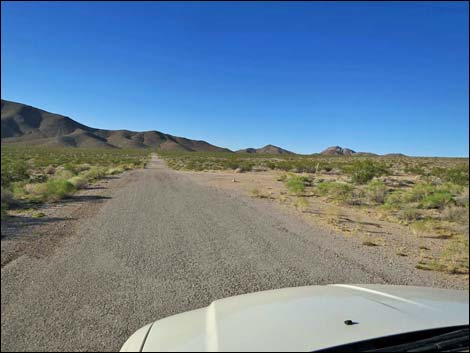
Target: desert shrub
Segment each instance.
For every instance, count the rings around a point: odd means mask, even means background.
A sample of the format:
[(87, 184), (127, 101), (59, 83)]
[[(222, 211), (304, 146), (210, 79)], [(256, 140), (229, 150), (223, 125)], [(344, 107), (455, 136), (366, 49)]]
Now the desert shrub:
[(403, 221), (410, 222), (418, 220), (422, 218), (422, 216), (419, 210), (415, 208), (409, 206), (402, 209), (397, 212), (397, 217), (398, 219)]
[(287, 180), (288, 176), (288, 174), (283, 174), (279, 176), (276, 180), (278, 181), (285, 182)]
[(64, 198), (70, 195), (75, 189), (74, 185), (68, 181), (60, 179), (51, 180), (46, 183), (46, 191), (43, 196), (43, 200), (48, 201), (56, 201)]
[(451, 168), (433, 167), (430, 174), (438, 177), (445, 181), (460, 185), (469, 185), (469, 175), (468, 164), (464, 164)]
[(312, 161), (308, 160), (298, 160), (292, 163), (292, 170), (296, 172), (297, 173), (316, 173), (317, 168), (317, 164)]
[[(1, 171), (1, 185), (6, 186), (13, 182), (20, 181), (24, 180), (29, 178), (28, 170), (28, 166), (24, 160), (12, 160), (4, 161), (2, 156)], [(4, 148), (2, 145), (2, 150)]]
[(367, 184), (366, 189), (366, 194), (369, 201), (379, 204), (384, 204), (387, 193), (387, 188), (384, 182), (376, 179), (374, 179)]
[(49, 175), (51, 175), (55, 174), (56, 168), (52, 165), (48, 165), (44, 170), (45, 173)]
[(417, 167), (412, 166), (410, 167), (405, 167), (404, 170), (405, 173), (408, 174), (422, 175), (426, 175), (426, 172), (424, 168), (416, 166)]
[(243, 172), (247, 171), (251, 171), (255, 164), (253, 162), (249, 161), (243, 161), (239, 163), (238, 168)]
[(81, 163), (83, 164), (79, 164), (75, 166), (75, 169), (76, 173), (80, 173), (84, 171), (89, 170), (91, 167), (91, 165), (87, 163)]
[(348, 184), (336, 182), (323, 182), (318, 184), (316, 188), (316, 193), (321, 196), (328, 196), (335, 200), (344, 201), (351, 197), (352, 192), (354, 188)]
[(70, 163), (65, 163), (63, 166), (64, 170), (71, 172), (73, 174), (77, 174), (77, 164), (76, 164), (72, 162), (68, 162)]
[(25, 185), (24, 186), (21, 191), (20, 188), (15, 188), (17, 189), (13, 192), (19, 197), (26, 196), (31, 199), (38, 200), (38, 201), (42, 199), (43, 195), (47, 194), (47, 187), (46, 183), (30, 183)]
[(0, 219), (2, 220), (6, 218), (8, 216), (7, 211), (7, 206), (3, 204), (1, 204), (0, 213)]
[(450, 207), (445, 207), (440, 215), (440, 217), (442, 220), (454, 222), (463, 222), (467, 220), (468, 218), (468, 210), (467, 210), (463, 208), (452, 206), (448, 206)]
[(462, 192), (462, 194), (454, 198), (457, 206), (464, 207), (469, 207), (469, 192), (468, 188)]
[(343, 197), (337, 200), (343, 201), (346, 204), (355, 206), (363, 204), (363, 200), (365, 195), (364, 191), (358, 188), (356, 188), (352, 187), (349, 194), (347, 194)]
[(29, 182), (34, 183), (38, 183), (47, 181), (48, 178), (47, 174), (33, 173), (35, 174), (31, 174), (29, 178)]
[(278, 161), (276, 164), (276, 169), (278, 169), (284, 171), (291, 171), (293, 167), (292, 163), (289, 161)]
[(83, 176), (75, 176), (67, 180), (77, 189), (81, 189), (84, 188), (87, 184), (88, 183), (87, 179)]
[(405, 197), (405, 193), (403, 191), (399, 190), (394, 190), (396, 191), (391, 192), (386, 195), (385, 200), (384, 207), (387, 208), (394, 208), (401, 207), (401, 206), (405, 201), (404, 202)]
[(59, 179), (51, 179), (45, 183), (25, 184), (24, 189), (25, 193), (32, 199), (36, 201), (57, 201), (66, 197), (70, 195), (75, 189), (74, 185), (67, 180)]
[(420, 205), (422, 208), (431, 209), (435, 209), (442, 208), (446, 205), (450, 204), (453, 200), (452, 194), (448, 192), (444, 191), (438, 191), (436, 192), (431, 194), (425, 197), (420, 201)]
[(272, 170), (276, 168), (276, 164), (275, 163), (271, 161), (267, 161), (265, 164), (267, 168), (272, 169)]
[(81, 174), (81, 175), (90, 181), (96, 180), (104, 177), (105, 175), (106, 177), (107, 169), (103, 167), (93, 167), (86, 171)]
[(342, 168), (344, 172), (351, 176), (351, 181), (356, 184), (364, 184), (368, 182), (374, 178), (383, 175), (388, 174), (388, 168), (384, 164), (370, 160), (358, 160), (349, 165)]
[(312, 177), (306, 176), (295, 176), (307, 187), (312, 186), (313, 182), (313, 181)]
[(294, 204), (295, 207), (300, 210), (304, 211), (308, 209), (309, 205), (309, 201), (304, 197), (298, 197)]
[(465, 187), (461, 185), (450, 182), (447, 182), (439, 186), (438, 190), (448, 192), (455, 196), (456, 196), (464, 192), (465, 191)]
[(410, 190), (404, 193), (403, 196), (404, 201), (409, 202), (419, 202), (419, 201), (437, 191), (437, 190), (436, 186), (434, 186), (428, 183), (418, 183)]
[(113, 175), (122, 173), (126, 170), (125, 169), (123, 166), (117, 166), (119, 167), (114, 167), (109, 169), (107, 172), (107, 174)]
[(1, 189), (1, 204), (6, 206), (10, 205), (13, 201), (13, 194), (10, 190), (5, 187), (2, 186)]
[(65, 180), (72, 178), (75, 174), (71, 170), (63, 168), (59, 168), (61, 169), (57, 169), (53, 177), (53, 179), (67, 179)]
[(286, 183), (285, 181), (288, 190), (293, 194), (300, 194), (304, 192), (305, 192), (305, 187), (311, 185), (312, 181), (310, 178), (302, 176), (291, 176), (287, 178)]
[(253, 189), (252, 189), (251, 193), (253, 197), (258, 198), (264, 199), (265, 198), (270, 198), (270, 194), (265, 192), (261, 192), (259, 189), (255, 188)]
[(410, 225), (410, 228), (414, 234), (419, 235), (434, 233), (435, 231), (436, 221), (431, 219), (421, 219), (423, 220), (418, 220), (414, 222)]

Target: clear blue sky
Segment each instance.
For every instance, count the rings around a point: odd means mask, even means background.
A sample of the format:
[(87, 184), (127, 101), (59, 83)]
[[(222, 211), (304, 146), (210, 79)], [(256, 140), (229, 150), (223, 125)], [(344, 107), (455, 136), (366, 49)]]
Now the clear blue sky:
[(468, 156), (469, 140), (469, 55), (469, 10), (467, 2), (399, 2), (395, 3), (349, 2), (285, 2), (217, 3), (201, 2), (179, 3), (126, 2), (86, 3), (45, 2), (27, 3), (2, 1), (1, 64), (2, 98), (17, 101), (69, 116), (87, 125), (106, 129), (155, 130), (196, 139), (233, 149), (261, 146), (270, 143), (301, 153), (317, 152), (331, 145), (339, 145), (357, 150), (381, 153), (400, 152), (412, 155), (441, 156)]

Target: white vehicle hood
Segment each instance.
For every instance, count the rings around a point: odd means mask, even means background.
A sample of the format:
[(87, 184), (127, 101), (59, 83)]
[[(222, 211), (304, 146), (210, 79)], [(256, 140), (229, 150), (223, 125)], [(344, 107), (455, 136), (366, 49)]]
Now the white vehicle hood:
[[(364, 285), (328, 285), (280, 289), (238, 296), (215, 301), (208, 307), (172, 316), (155, 322), (139, 330), (126, 342), (121, 351), (300, 351), (310, 351), (390, 335), (436, 328), (463, 325), (469, 325), (469, 291), (448, 290), (403, 286)], [(345, 325), (344, 320), (352, 320), (355, 325)]]

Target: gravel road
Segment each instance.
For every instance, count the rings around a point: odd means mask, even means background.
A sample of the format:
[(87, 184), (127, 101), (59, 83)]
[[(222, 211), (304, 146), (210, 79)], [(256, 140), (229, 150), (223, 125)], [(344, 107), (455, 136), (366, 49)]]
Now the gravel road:
[(2, 351), (84, 351), (103, 351), (118, 350), (131, 333), (145, 324), (169, 315), (205, 306), (214, 300), (233, 295), (275, 288), (328, 283), (390, 283), (431, 285), (429, 277), (420, 277), (413, 271), (394, 262), (375, 249), (349, 246), (344, 237), (317, 230), (261, 200), (254, 200), (230, 194), (197, 184), (189, 176), (170, 170), (155, 157), (146, 169), (133, 171), (125, 175), (122, 187), (115, 189), (93, 216), (77, 221), (78, 225), (53, 253), (43, 257), (21, 256), (1, 268), (1, 297)]

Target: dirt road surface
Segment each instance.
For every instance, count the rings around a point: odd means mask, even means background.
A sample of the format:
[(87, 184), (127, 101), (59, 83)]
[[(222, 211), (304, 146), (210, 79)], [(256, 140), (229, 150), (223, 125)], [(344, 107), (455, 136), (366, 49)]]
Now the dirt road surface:
[(32, 256), (28, 252), (4, 264), (1, 274), (1, 351), (46, 351), (118, 350), (132, 332), (146, 324), (169, 315), (205, 306), (214, 300), (234, 295), (262, 290), (295, 286), (334, 283), (386, 283), (443, 286), (432, 274), (415, 271), (384, 255), (377, 249), (350, 245), (344, 237), (317, 229), (265, 202), (231, 194), (196, 183), (187, 175), (170, 170), (155, 157), (146, 168), (126, 173), (119, 181), (121, 187), (108, 189), (105, 201), (95, 208), (92, 215), (74, 221), (74, 226), (56, 248), (43, 256)]

